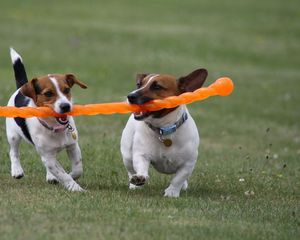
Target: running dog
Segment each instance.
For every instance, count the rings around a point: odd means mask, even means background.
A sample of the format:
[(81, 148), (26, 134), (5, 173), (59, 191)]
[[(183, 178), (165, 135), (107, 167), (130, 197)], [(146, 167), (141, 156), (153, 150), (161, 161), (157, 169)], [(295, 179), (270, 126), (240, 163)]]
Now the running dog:
[[(10, 147), (9, 153), (11, 164), (11, 173), (12, 177), (18, 179), (25, 175), (20, 162), (19, 145), (22, 139), (34, 146), (46, 168), (46, 180), (50, 183), (60, 183), (70, 191), (84, 191), (74, 180), (78, 179), (82, 174), (83, 170), (81, 152), (78, 142), (78, 135), (75, 123), (72, 117), (66, 116), (59, 118), (52, 117), (44, 118), (35, 117), (31, 118), (6, 118), (6, 127), (7, 137)], [(84, 89), (88, 87), (78, 79), (74, 74), (50, 74), (33, 79), (28, 82), (26, 73), (21, 56), (11, 47), (10, 52), (16, 80), (17, 89), (9, 99), (8, 106), (23, 107), (27, 106), (32, 107), (40, 107), (44, 106), (52, 108), (56, 113), (63, 114), (70, 112), (72, 109), (72, 100), (70, 90), (75, 83)], [(72, 169), (69, 175), (63, 168), (56, 159), (57, 153), (64, 149), (66, 149), (69, 158), (72, 164)]]
[[(135, 189), (145, 184), (148, 179), (148, 171), (150, 163), (158, 172), (169, 174), (175, 174), (170, 184), (164, 191), (164, 196), (169, 197), (179, 197), (181, 189), (187, 189), (188, 185), (187, 179), (192, 173), (198, 157), (198, 148), (200, 140), (196, 124), (184, 104), (175, 108), (169, 109), (164, 109), (152, 112), (138, 112), (131, 115), (122, 134), (121, 143), (121, 151), (124, 164), (128, 172), (130, 189)], [(177, 78), (169, 75), (153, 74), (137, 74), (137, 89), (130, 93), (127, 97), (130, 104), (134, 104), (141, 105), (155, 99), (162, 99), (171, 96), (179, 95), (185, 92), (191, 92), (201, 87), (207, 76), (207, 70), (203, 69), (198, 69), (184, 77)]]

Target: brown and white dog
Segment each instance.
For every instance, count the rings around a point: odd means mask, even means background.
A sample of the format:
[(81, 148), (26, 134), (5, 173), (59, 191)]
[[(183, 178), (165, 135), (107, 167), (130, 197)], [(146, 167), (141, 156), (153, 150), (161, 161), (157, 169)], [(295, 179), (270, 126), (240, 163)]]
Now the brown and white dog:
[[(54, 183), (59, 182), (71, 191), (84, 191), (74, 180), (80, 177), (83, 171), (81, 153), (78, 143), (78, 135), (73, 117), (54, 118), (56, 117), (42, 118), (32, 117), (34, 118), (6, 118), (6, 129), (8, 141), (10, 146), (11, 176), (17, 179), (22, 178), (24, 174), (20, 161), (19, 150), (19, 145), (22, 139), (35, 146), (37, 152), (39, 153), (47, 171), (46, 180), (50, 183)], [(52, 108), (56, 113), (63, 114), (72, 111), (72, 100), (70, 90), (75, 83), (82, 88), (87, 88), (87, 86), (81, 82), (72, 74), (51, 74), (37, 78), (35, 78), (28, 82), (24, 66), (21, 58), (17, 52), (11, 48), (11, 56), (15, 74), (17, 86), (17, 91), (9, 98), (8, 106), (24, 107), (22, 106), (39, 107), (45, 106)], [(63, 149), (66, 149), (69, 158), (72, 164), (71, 174), (67, 174), (56, 158), (57, 154)]]
[[(184, 104), (175, 108), (169, 109), (164, 109), (153, 112), (141, 112), (132, 114), (122, 134), (121, 143), (121, 151), (124, 164), (128, 172), (129, 180), (129, 188), (134, 189), (145, 184), (148, 178), (148, 171), (150, 163), (157, 171), (168, 174), (175, 174), (169, 186), (165, 190), (164, 195), (168, 197), (179, 197), (181, 189), (186, 189), (188, 186), (187, 179), (191, 175), (198, 157), (198, 148), (200, 140), (195, 122)], [(175, 96), (185, 92), (191, 92), (202, 86), (207, 76), (207, 71), (204, 69), (198, 69), (184, 77), (177, 78), (169, 75), (151, 74), (137, 74), (137, 89), (127, 96), (129, 103), (140, 105), (155, 99), (162, 99), (171, 96)]]

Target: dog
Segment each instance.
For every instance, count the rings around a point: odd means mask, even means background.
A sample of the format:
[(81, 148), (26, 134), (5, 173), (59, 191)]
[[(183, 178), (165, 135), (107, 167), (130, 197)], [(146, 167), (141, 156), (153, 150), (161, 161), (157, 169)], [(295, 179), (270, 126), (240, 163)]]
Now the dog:
[[(19, 145), (22, 139), (34, 146), (46, 168), (46, 181), (49, 183), (60, 183), (70, 191), (85, 191), (74, 180), (78, 179), (82, 174), (83, 170), (81, 152), (78, 142), (78, 133), (73, 118), (65, 115), (65, 117), (58, 118), (54, 117), (42, 118), (35, 117), (29, 118), (6, 118), (6, 129), (7, 137), (10, 148), (9, 153), (11, 164), (11, 174), (13, 178), (20, 179), (25, 175), (20, 162), (19, 149)], [(57, 113), (61, 114), (65, 114), (71, 111), (73, 106), (70, 89), (76, 84), (84, 89), (88, 87), (83, 83), (73, 74), (50, 74), (33, 79), (28, 82), (24, 65), (21, 56), (11, 47), (10, 53), (16, 80), (17, 89), (9, 99), (8, 106), (23, 107), (27, 106), (32, 107), (49, 107)], [(66, 148), (67, 153), (72, 165), (70, 174), (66, 173), (63, 168), (56, 159), (57, 153)]]
[[(145, 184), (149, 177), (148, 172), (150, 164), (159, 172), (167, 174), (175, 174), (171, 181), (170, 185), (164, 190), (164, 196), (169, 197), (179, 197), (181, 189), (186, 190), (188, 186), (188, 179), (192, 173), (198, 157), (198, 149), (200, 140), (196, 124), (184, 104), (177, 107), (151, 112), (138, 112), (131, 115), (122, 133), (121, 142), (121, 152), (124, 164), (129, 176), (129, 189), (135, 189)], [(153, 100), (179, 95), (185, 92), (192, 92), (202, 86), (208, 74), (206, 69), (198, 69), (184, 77), (177, 78), (171, 75), (151, 74), (138, 74), (136, 79), (137, 89), (130, 93), (127, 97), (129, 104), (141, 105)]]

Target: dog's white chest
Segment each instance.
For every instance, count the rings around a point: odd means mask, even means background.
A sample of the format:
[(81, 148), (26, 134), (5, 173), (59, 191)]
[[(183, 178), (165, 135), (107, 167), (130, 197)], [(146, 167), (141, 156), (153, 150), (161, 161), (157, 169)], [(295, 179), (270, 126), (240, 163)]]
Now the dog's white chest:
[[(75, 143), (76, 143), (76, 139), (73, 138), (71, 133), (67, 130), (60, 132), (56, 133), (51, 131), (43, 126), (35, 119), (29, 119), (27, 122), (34, 143), (39, 152), (58, 152), (66, 147)], [(73, 120), (71, 120), (72, 124), (73, 127), (74, 125), (74, 133), (77, 134), (77, 131), (74, 124)]]

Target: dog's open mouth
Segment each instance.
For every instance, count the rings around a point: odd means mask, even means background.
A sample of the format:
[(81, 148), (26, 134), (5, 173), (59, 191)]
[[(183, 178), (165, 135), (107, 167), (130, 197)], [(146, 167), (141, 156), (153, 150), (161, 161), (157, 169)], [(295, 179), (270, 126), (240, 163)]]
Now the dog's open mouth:
[(139, 111), (141, 112), (135, 112), (134, 114), (134, 118), (137, 120), (142, 120), (151, 115), (151, 112), (145, 112)]
[(69, 121), (67, 116), (62, 116), (64, 117), (61, 117), (57, 118), (59, 117), (56, 118), (57, 122), (63, 125), (67, 124)]

